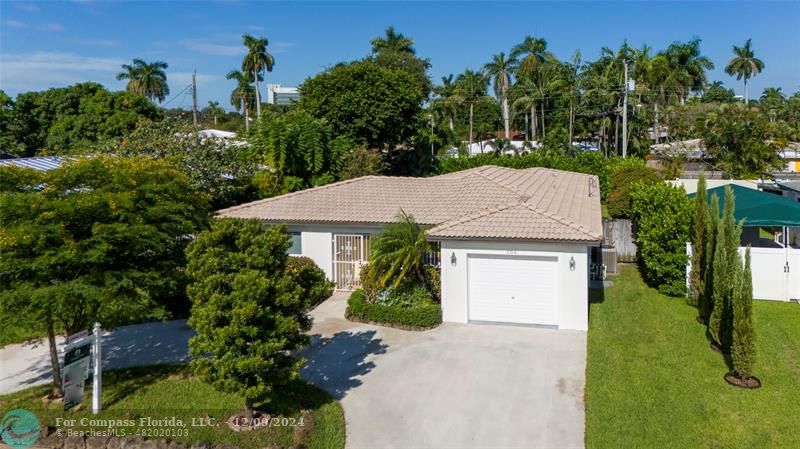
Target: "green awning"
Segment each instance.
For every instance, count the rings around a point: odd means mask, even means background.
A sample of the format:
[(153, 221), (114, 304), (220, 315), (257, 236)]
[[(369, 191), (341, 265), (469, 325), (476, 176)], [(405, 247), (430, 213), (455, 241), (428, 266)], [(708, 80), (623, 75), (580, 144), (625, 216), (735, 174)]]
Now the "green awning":
[[(719, 197), (720, 211), (724, 209), (724, 187), (730, 187), (733, 191), (735, 199), (735, 206), (734, 215), (737, 221), (744, 220), (744, 226), (761, 226), (765, 227), (778, 226), (800, 227), (800, 203), (778, 195), (732, 184), (731, 185), (718, 187), (707, 190), (707, 199), (710, 205), (711, 197), (715, 194)], [(690, 193), (690, 198), (696, 195)]]

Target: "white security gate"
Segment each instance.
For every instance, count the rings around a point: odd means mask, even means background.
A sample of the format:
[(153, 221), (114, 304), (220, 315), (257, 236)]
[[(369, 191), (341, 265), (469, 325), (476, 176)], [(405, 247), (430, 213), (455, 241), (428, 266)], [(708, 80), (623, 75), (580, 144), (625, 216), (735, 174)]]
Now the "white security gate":
[(368, 260), (369, 248), (369, 235), (347, 234), (335, 234), (333, 242), (333, 264), (334, 278), (336, 285), (336, 289), (343, 290), (355, 290), (361, 286), (359, 275), (362, 265), (366, 264)]
[(470, 255), (468, 259), (468, 321), (550, 325), (558, 325), (557, 312), (557, 257), (523, 257), (500, 255)]

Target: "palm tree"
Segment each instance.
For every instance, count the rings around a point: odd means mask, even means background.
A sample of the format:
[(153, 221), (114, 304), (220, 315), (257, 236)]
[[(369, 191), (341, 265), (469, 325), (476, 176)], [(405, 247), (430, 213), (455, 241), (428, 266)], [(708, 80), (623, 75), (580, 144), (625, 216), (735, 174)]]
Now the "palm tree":
[(737, 80), (744, 79), (744, 99), (746, 104), (749, 103), (747, 83), (750, 78), (756, 76), (764, 69), (765, 65), (763, 61), (755, 57), (751, 45), (751, 39), (747, 39), (743, 47), (733, 46), (734, 57), (730, 60), (725, 69), (726, 73), (731, 76), (736, 75)]
[(670, 45), (664, 54), (669, 58), (671, 68), (679, 74), (675, 75), (681, 79), (680, 96), (680, 100), (681, 104), (685, 104), (686, 94), (690, 91), (697, 92), (701, 92), (705, 89), (707, 82), (706, 71), (714, 68), (713, 62), (707, 57), (700, 55), (700, 38), (696, 38), (686, 43), (676, 42)]
[(451, 73), (450, 75), (442, 77), (442, 84), (434, 87), (433, 91), (436, 96), (436, 101), (444, 110), (449, 122), (449, 127), (451, 131), (454, 130), (455, 115), (460, 104), (463, 100), (458, 94), (455, 82), (454, 81), (454, 77)]
[(396, 33), (393, 26), (390, 26), (386, 28), (384, 37), (376, 37), (370, 41), (372, 48), (372, 53), (376, 54), (388, 52), (392, 52), (407, 53), (412, 55), (416, 53), (413, 47), (413, 40), (404, 36), (402, 33)]
[(248, 34), (243, 34), (243, 43), (248, 50), (242, 62), (242, 71), (252, 73), (255, 84), (255, 91), (257, 118), (261, 118), (261, 105), (259, 84), (259, 80), (263, 80), (264, 72), (272, 72), (275, 61), (274, 57), (267, 51), (268, 41), (266, 38), (255, 37)]
[(519, 60), (519, 70), (524, 74), (531, 75), (537, 70), (538, 66), (547, 60), (555, 58), (553, 54), (547, 51), (547, 43), (545, 39), (526, 36), (522, 43), (514, 46), (510, 54), (511, 58)]
[(575, 108), (578, 101), (580, 101), (580, 77), (581, 55), (577, 49), (571, 61), (561, 65), (559, 77), (550, 83), (550, 89), (561, 92), (564, 98), (567, 98), (569, 103), (569, 120), (568, 143), (568, 148), (572, 148), (574, 132), (575, 116)]
[(510, 139), (510, 129), (508, 95), (508, 91), (511, 84), (511, 74), (517, 63), (516, 58), (506, 58), (504, 53), (502, 52), (493, 56), (492, 61), (486, 64), (483, 69), (484, 74), (489, 78), (493, 78), (494, 89), (497, 96), (500, 98), (502, 107), (502, 116), (504, 123), (504, 135), (505, 139)]
[(782, 92), (782, 88), (769, 87), (764, 89), (759, 100), (762, 107), (769, 112), (770, 122), (775, 122), (777, 113), (783, 105), (786, 100), (786, 95)]
[(132, 64), (122, 64), (124, 71), (117, 74), (116, 79), (121, 80), (128, 79), (126, 90), (143, 96), (153, 100), (157, 99), (161, 103), (170, 94), (165, 71), (168, 67), (168, 63), (161, 61), (156, 61), (152, 63), (148, 63), (140, 59), (134, 59)]
[(483, 74), (467, 69), (464, 73), (459, 76), (456, 82), (456, 87), (459, 97), (463, 98), (468, 103), (470, 108), (469, 117), (469, 145), (471, 146), (473, 138), (473, 120), (474, 104), (479, 100), (485, 97), (488, 84), (488, 80)]
[(370, 260), (370, 267), (380, 274), (378, 280), (380, 287), (386, 287), (392, 280), (392, 287), (398, 287), (412, 275), (421, 285), (425, 286), (424, 265), (425, 258), (432, 249), (431, 243), (427, 241), (425, 231), (415, 222), (414, 217), (401, 210), (397, 217), (397, 221), (386, 226), (383, 231), (370, 242), (371, 251)]
[(237, 85), (232, 92), (230, 97), (231, 105), (243, 114), (246, 127), (249, 131), (249, 116), (248, 112), (250, 99), (253, 95), (253, 89), (251, 76), (249, 72), (244, 72), (236, 70), (232, 70), (226, 75), (226, 79), (237, 81)]

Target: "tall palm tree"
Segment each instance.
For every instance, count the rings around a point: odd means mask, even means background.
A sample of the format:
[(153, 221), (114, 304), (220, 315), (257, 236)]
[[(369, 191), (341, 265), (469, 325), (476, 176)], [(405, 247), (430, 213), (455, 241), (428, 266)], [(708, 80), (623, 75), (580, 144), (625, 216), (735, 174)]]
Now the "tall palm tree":
[(165, 71), (168, 67), (168, 63), (161, 61), (156, 61), (152, 63), (148, 63), (140, 59), (134, 59), (132, 64), (122, 64), (123, 71), (117, 74), (116, 80), (128, 80), (126, 87), (127, 91), (139, 94), (152, 100), (158, 100), (160, 104), (169, 94), (169, 88)]
[(496, 94), (501, 101), (502, 109), (502, 116), (504, 123), (504, 135), (505, 139), (510, 139), (510, 119), (509, 114), (508, 91), (511, 85), (511, 74), (517, 64), (517, 60), (512, 57), (508, 59), (502, 51), (498, 54), (494, 55), (491, 62), (485, 64), (483, 71), (487, 78), (493, 79), (494, 89)]
[(442, 76), (442, 84), (434, 87), (433, 91), (436, 96), (436, 101), (444, 110), (449, 122), (449, 127), (451, 131), (454, 130), (455, 115), (459, 105), (463, 100), (458, 94), (457, 88), (452, 73), (447, 76)]
[(736, 75), (737, 80), (744, 79), (744, 94), (745, 104), (749, 103), (747, 83), (750, 78), (756, 76), (764, 69), (765, 65), (763, 61), (755, 57), (754, 53), (751, 47), (751, 39), (747, 39), (743, 47), (733, 46), (734, 57), (730, 60), (725, 69), (726, 73), (731, 76)]
[(668, 57), (673, 70), (677, 72), (681, 80), (680, 95), (680, 102), (684, 105), (688, 91), (701, 92), (705, 89), (707, 83), (706, 71), (714, 68), (713, 62), (707, 57), (701, 55), (700, 50), (700, 38), (695, 38), (690, 41), (685, 43), (675, 42), (668, 47), (665, 54)]
[(510, 53), (511, 58), (519, 60), (519, 69), (523, 74), (530, 75), (536, 71), (539, 65), (550, 59), (555, 59), (554, 55), (547, 50), (547, 43), (545, 39), (531, 36), (526, 36), (521, 44), (515, 45)]
[(485, 98), (488, 84), (488, 79), (482, 74), (468, 68), (463, 74), (459, 75), (456, 82), (456, 86), (458, 94), (463, 100), (469, 104), (469, 145), (471, 146), (473, 139), (473, 122), (474, 104), (481, 99)]
[(564, 98), (568, 99), (569, 107), (569, 117), (568, 148), (572, 148), (574, 132), (575, 116), (575, 108), (580, 99), (580, 77), (581, 55), (577, 49), (570, 62), (561, 64), (559, 77), (550, 82), (550, 89), (560, 92)]
[(660, 137), (659, 124), (659, 104), (665, 108), (669, 104), (677, 101), (677, 94), (681, 91), (684, 74), (679, 71), (674, 70), (670, 63), (669, 59), (665, 54), (661, 53), (654, 57), (651, 61), (650, 68), (648, 72), (649, 83), (654, 91), (653, 105), (654, 109), (654, 118), (653, 133), (654, 143), (658, 143)]
[(266, 38), (257, 37), (247, 34), (243, 34), (243, 45), (249, 49), (242, 62), (242, 71), (248, 72), (252, 73), (255, 84), (257, 118), (261, 118), (261, 102), (260, 95), (259, 80), (263, 80), (264, 72), (272, 72), (275, 61), (274, 57), (267, 51), (268, 41)]
[(251, 76), (249, 72), (244, 72), (236, 70), (232, 70), (226, 75), (226, 79), (237, 81), (237, 85), (232, 92), (230, 97), (231, 105), (243, 114), (246, 127), (249, 131), (249, 113), (248, 113), (250, 98), (253, 98), (253, 89)]
[(396, 33), (393, 26), (390, 26), (386, 28), (384, 37), (376, 37), (370, 41), (372, 48), (372, 53), (375, 54), (387, 52), (392, 52), (407, 53), (412, 55), (415, 54), (415, 50), (413, 46), (413, 40), (405, 36), (401, 33)]

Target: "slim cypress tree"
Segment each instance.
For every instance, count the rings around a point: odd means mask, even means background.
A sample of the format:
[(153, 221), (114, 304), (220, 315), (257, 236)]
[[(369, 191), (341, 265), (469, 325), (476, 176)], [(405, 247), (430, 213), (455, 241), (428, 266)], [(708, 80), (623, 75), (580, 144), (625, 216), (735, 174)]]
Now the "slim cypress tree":
[(690, 282), (689, 299), (691, 303), (697, 306), (701, 320), (705, 318), (702, 311), (707, 307), (702, 303), (706, 303), (704, 283), (705, 282), (706, 254), (706, 246), (708, 219), (708, 209), (706, 201), (706, 184), (704, 175), (701, 173), (697, 187), (697, 193), (694, 200), (694, 212), (692, 232), (692, 263), (690, 275)]
[(718, 224), (715, 238), (713, 262), (713, 284), (712, 289), (713, 307), (708, 322), (708, 330), (714, 344), (721, 349), (722, 345), (721, 333), (720, 332), (724, 307), (729, 286), (727, 263), (728, 259), (725, 255), (726, 228), (723, 221)]
[(717, 233), (720, 226), (719, 197), (715, 194), (711, 197), (711, 205), (708, 211), (708, 217), (706, 233), (705, 265), (704, 274), (704, 292), (703, 296), (705, 300), (699, 304), (699, 313), (703, 322), (708, 323), (713, 308), (714, 302), (713, 291), (714, 293), (714, 270), (713, 266), (715, 258)]
[(755, 358), (754, 329), (752, 317), (753, 298), (750, 248), (748, 247), (745, 253), (745, 259), (744, 268), (740, 273), (735, 289), (733, 309), (732, 356), (734, 371), (741, 380), (748, 380), (752, 375), (752, 368)]

